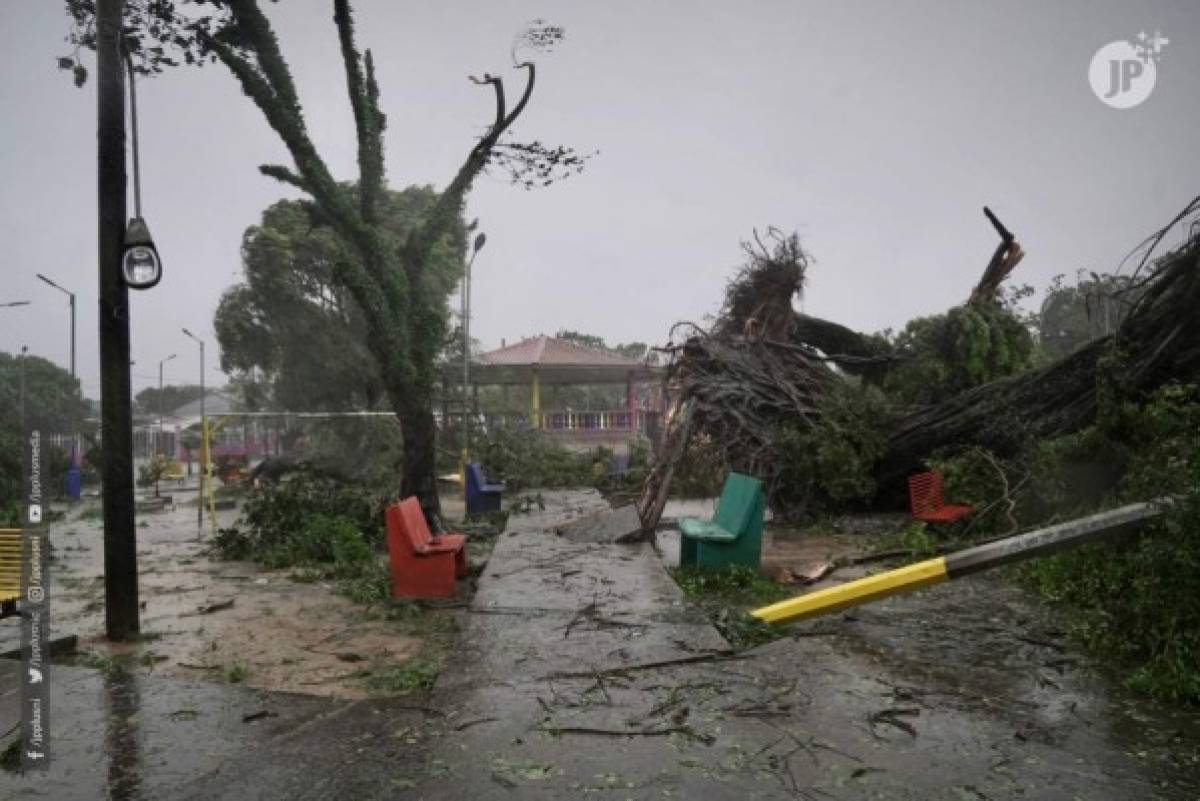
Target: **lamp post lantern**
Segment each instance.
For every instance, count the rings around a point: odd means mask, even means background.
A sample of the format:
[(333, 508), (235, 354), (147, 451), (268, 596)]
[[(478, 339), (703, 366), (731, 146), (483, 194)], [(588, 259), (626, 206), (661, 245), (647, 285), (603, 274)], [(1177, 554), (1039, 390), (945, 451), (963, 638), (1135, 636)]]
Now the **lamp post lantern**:
[(0, 308), (7, 308), (25, 306), (30, 305), (31, 302), (26, 300), (20, 301), (12, 301), (8, 302), (0, 303)]
[(148, 226), (142, 214), (136, 85), (135, 72), (130, 54), (126, 50), (124, 58), (128, 76), (131, 124), (135, 215), (129, 221), (124, 236), (121, 264), (123, 281), (127, 287), (140, 290), (152, 288), (160, 281), (162, 273), (162, 264)]
[(208, 465), (208, 429), (205, 406), (205, 343), (186, 328), (181, 328), (182, 332), (199, 345), (200, 357), (200, 404), (201, 426), (200, 465), (198, 500), (198, 527), (203, 528), (203, 518), (204, 496)]

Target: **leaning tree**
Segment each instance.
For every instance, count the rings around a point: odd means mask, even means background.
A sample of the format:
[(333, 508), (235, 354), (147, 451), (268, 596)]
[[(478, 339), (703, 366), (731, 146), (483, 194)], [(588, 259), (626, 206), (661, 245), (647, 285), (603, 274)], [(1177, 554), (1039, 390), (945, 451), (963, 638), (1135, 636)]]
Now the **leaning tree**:
[[(381, 381), (402, 429), (403, 445), (402, 494), (418, 496), (427, 514), (440, 511), (435, 482), (435, 425), (433, 398), (438, 377), (437, 359), (447, 333), (446, 290), (431, 274), (432, 255), (457, 224), (473, 182), (490, 166), (504, 171), (525, 187), (539, 186), (581, 169), (585, 158), (569, 148), (507, 139), (506, 135), (528, 105), (535, 86), (536, 64), (520, 54), (550, 50), (563, 39), (563, 29), (536, 20), (513, 42), (513, 67), (524, 76), (524, 87), (511, 106), (501, 76), (486, 73), (470, 80), (491, 90), (495, 106), (492, 121), (466, 155), (419, 226), (399, 237), (380, 215), (386, 191), (384, 136), (386, 125), (371, 50), (359, 50), (350, 0), (333, 0), (334, 17), (357, 138), (357, 191), (335, 178), (310, 135), (293, 77), (270, 22), (256, 0), (131, 0), (126, 6), (125, 44), (138, 72), (153, 73), (180, 62), (201, 63), (215, 59), (227, 67), (288, 149), (293, 165), (262, 165), (260, 172), (305, 192), (317, 213), (346, 243), (348, 255), (334, 265), (333, 276), (357, 303), (365, 323), (367, 348), (378, 365)], [(77, 84), (88, 77), (78, 58), (78, 48), (95, 47), (94, 0), (67, 0), (68, 11), (75, 23), (71, 38), (77, 52), (59, 59), (59, 66), (73, 71)]]

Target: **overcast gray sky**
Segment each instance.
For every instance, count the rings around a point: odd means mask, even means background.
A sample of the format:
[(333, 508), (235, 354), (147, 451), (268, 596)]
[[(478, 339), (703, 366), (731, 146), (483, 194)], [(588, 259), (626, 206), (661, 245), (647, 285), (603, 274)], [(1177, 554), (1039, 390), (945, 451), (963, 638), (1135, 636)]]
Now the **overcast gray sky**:
[[(996, 241), (979, 208), (988, 203), (1017, 234), (1029, 253), (1014, 278), (1043, 288), (1055, 273), (1112, 268), (1134, 244), (1200, 192), (1200, 163), (1194, 148), (1200, 125), (1200, 5), (1192, 0), (1124, 2), (836, 2), (456, 1), (357, 0), (360, 42), (375, 53), (389, 127), (386, 144), (390, 184), (445, 183), (491, 115), (490, 96), (465, 76), (506, 68), (512, 35), (534, 17), (565, 26), (567, 41), (541, 63), (538, 88), (516, 134), (599, 152), (581, 176), (529, 193), (498, 177), (482, 179), (469, 200), (468, 215), (479, 217), (489, 241), (475, 263), (473, 332), (486, 346), (564, 327), (595, 333), (611, 341), (664, 341), (671, 322), (712, 313), (740, 256), (738, 241), (768, 224), (799, 232), (814, 258), (804, 310), (868, 331), (900, 326), (912, 316), (941, 310), (965, 299)], [(66, 365), (68, 350), (66, 299), (33, 278), (40, 271), (79, 293), (79, 370), (86, 394), (98, 395), (96, 331), (95, 83), (77, 91), (55, 65), (67, 27), (60, 0), (0, 0), (0, 225), (4, 246), (0, 301), (32, 299), (33, 307), (0, 310), (0, 351), (29, 350)], [(211, 317), (222, 290), (238, 280), (240, 235), (286, 189), (256, 173), (257, 164), (288, 161), (282, 146), (223, 66), (176, 70), (139, 84), (145, 208), (166, 267), (161, 285), (133, 296), (134, 390), (156, 382), (156, 361), (176, 351), (167, 382), (198, 378), (197, 348), (178, 331), (183, 325), (213, 341)], [(337, 175), (353, 177), (355, 149), (329, 0), (286, 0), (269, 7), (299, 85), (311, 132)], [(1152, 97), (1132, 111), (1109, 109), (1088, 88), (1087, 67), (1098, 46), (1158, 29), (1169, 39)]]

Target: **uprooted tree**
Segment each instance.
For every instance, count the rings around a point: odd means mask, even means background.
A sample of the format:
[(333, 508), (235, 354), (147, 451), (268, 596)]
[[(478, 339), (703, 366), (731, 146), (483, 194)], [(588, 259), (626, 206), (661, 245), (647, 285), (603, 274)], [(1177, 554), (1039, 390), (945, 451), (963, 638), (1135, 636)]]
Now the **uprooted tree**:
[[(459, 222), (466, 198), (476, 178), (489, 167), (507, 172), (514, 182), (531, 189), (582, 169), (585, 158), (569, 148), (504, 139), (527, 106), (535, 87), (536, 65), (518, 54), (551, 49), (563, 39), (563, 29), (536, 20), (513, 42), (513, 67), (524, 74), (524, 88), (510, 107), (502, 78), (488, 73), (470, 80), (493, 90), (494, 118), (418, 225), (401, 236), (383, 219), (386, 191), (383, 137), (386, 125), (371, 50), (358, 50), (350, 0), (333, 0), (333, 9), (357, 139), (359, 174), (354, 188), (335, 179), (310, 136), (292, 74), (272, 27), (256, 0), (131, 0), (126, 6), (124, 43), (138, 73), (155, 73), (179, 63), (172, 51), (189, 64), (217, 59), (230, 70), (288, 149), (294, 166), (263, 165), (260, 172), (303, 191), (311, 200), (313, 214), (337, 233), (348, 252), (332, 266), (333, 279), (350, 294), (363, 315), (366, 346), (378, 366), (380, 380), (400, 423), (403, 440), (402, 494), (418, 496), (427, 514), (439, 512), (435, 480), (435, 421), (432, 402), (438, 372), (435, 364), (448, 330), (447, 285), (432, 275), (431, 260)], [(67, 0), (67, 10), (76, 25), (70, 37), (77, 52), (59, 59), (60, 68), (72, 70), (78, 85), (87, 79), (77, 49), (95, 47), (93, 0)], [(193, 14), (187, 17), (179, 8), (190, 4)]]
[[(791, 299), (802, 292), (808, 260), (796, 237), (773, 232), (746, 245), (747, 264), (729, 284), (723, 308), (710, 329), (684, 322), (673, 328), (668, 379), (673, 397), (659, 458), (646, 483), (638, 506), (644, 529), (652, 530), (661, 515), (673, 477), (691, 446), (700, 441), (718, 450), (727, 466), (763, 478), (772, 508), (785, 515), (803, 512), (812, 495), (797, 485), (823, 478), (821, 471), (861, 467), (858, 479), (822, 486), (826, 499), (871, 501), (897, 496), (907, 475), (920, 469), (929, 457), (979, 446), (1001, 456), (1017, 453), (1031, 442), (1076, 432), (1094, 423), (1105, 393), (1142, 398), (1167, 381), (1195, 379), (1200, 373), (1200, 245), (1196, 230), (1177, 248), (1151, 262), (1153, 254), (1174, 227), (1200, 210), (1199, 198), (1144, 244), (1141, 264), (1118, 288), (1126, 305), (1115, 330), (1048, 364), (1032, 367), (1032, 335), (1006, 304), (1000, 285), (1024, 255), (1014, 237), (989, 213), (1002, 240), (967, 302), (943, 315), (915, 321), (896, 339), (858, 333), (842, 325), (794, 312)], [(921, 359), (925, 350), (935, 351), (936, 370), (922, 372)]]

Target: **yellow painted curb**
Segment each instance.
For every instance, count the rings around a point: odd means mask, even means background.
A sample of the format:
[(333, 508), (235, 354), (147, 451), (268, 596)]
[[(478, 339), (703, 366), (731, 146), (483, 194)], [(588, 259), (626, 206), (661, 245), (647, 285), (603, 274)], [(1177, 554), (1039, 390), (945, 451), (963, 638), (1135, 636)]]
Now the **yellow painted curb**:
[(948, 579), (944, 557), (938, 557), (886, 572), (827, 588), (752, 611), (754, 617), (769, 623), (780, 623), (828, 613), (876, 600), (890, 595), (940, 583)]

